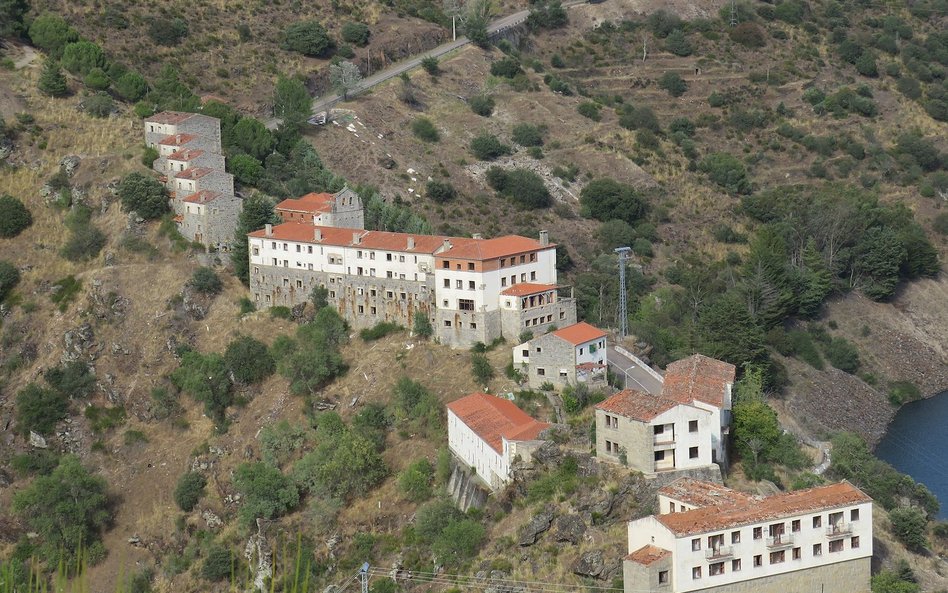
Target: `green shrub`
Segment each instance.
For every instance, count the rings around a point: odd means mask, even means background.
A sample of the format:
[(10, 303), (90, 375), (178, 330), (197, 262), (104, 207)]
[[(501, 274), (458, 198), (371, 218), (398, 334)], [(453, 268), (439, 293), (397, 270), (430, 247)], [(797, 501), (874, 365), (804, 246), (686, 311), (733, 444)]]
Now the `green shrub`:
[(508, 56), (492, 62), (490, 68), (490, 74), (494, 76), (498, 76), (512, 79), (519, 74), (523, 73), (519, 60), (513, 57)]
[(309, 435), (309, 431), (301, 425), (292, 425), (285, 419), (277, 423), (264, 426), (261, 430), (259, 436), (261, 447), (261, 457), (264, 462), (275, 467), (279, 467), (289, 459), (292, 454), (303, 446)]
[(744, 22), (730, 29), (729, 35), (733, 41), (750, 48), (758, 48), (763, 47), (766, 43), (766, 39), (763, 30), (755, 24), (750, 22)]
[(34, 19), (29, 28), (29, 36), (34, 45), (48, 52), (52, 58), (57, 59), (62, 56), (63, 50), (68, 43), (74, 42), (79, 39), (78, 33), (60, 16), (56, 14), (44, 13)]
[(202, 354), (194, 350), (183, 353), (180, 366), (171, 373), (171, 379), (175, 386), (191, 395), (195, 400), (203, 403), (206, 415), (214, 420), (220, 430), (226, 426), (226, 410), (233, 400), (230, 372), (222, 356), (218, 354)]
[(744, 165), (735, 157), (727, 153), (719, 152), (709, 154), (698, 164), (698, 169), (708, 175), (711, 180), (728, 191), (734, 193), (748, 193), (751, 188)]
[(601, 120), (601, 106), (595, 102), (588, 101), (578, 104), (577, 109), (578, 113), (583, 116), (597, 122)]
[(831, 364), (835, 367), (845, 372), (852, 374), (859, 370), (860, 362), (858, 351), (854, 345), (843, 337), (834, 337), (829, 343), (824, 346), (824, 353)]
[(75, 278), (74, 276), (70, 275), (55, 282), (51, 287), (50, 296), (51, 301), (58, 306), (59, 310), (63, 312), (67, 309), (69, 304), (75, 299), (82, 286), (81, 280)]
[(214, 544), (208, 551), (201, 568), (201, 577), (208, 581), (217, 582), (229, 579), (234, 578), (237, 571), (236, 566), (237, 559), (228, 548), (218, 544)]
[(332, 50), (335, 44), (324, 27), (318, 21), (311, 20), (307, 21), (296, 21), (289, 25), (284, 32), (284, 36), (281, 46), (285, 50), (294, 51), (311, 57), (326, 57)]
[(895, 381), (889, 384), (889, 400), (894, 405), (899, 405), (920, 399), (921, 395), (919, 388), (909, 381)]
[(190, 287), (200, 293), (210, 295), (215, 295), (221, 292), (223, 288), (223, 284), (217, 273), (211, 268), (203, 266), (195, 270), (189, 282)]
[(183, 474), (179, 477), (174, 493), (174, 498), (175, 502), (180, 509), (186, 512), (191, 512), (204, 495), (207, 482), (206, 478), (199, 472), (190, 471)]
[(5, 298), (9, 295), (19, 282), (20, 278), (18, 269), (10, 263), (4, 260), (0, 260), (0, 302), (3, 302)]
[(96, 383), (95, 377), (90, 366), (85, 361), (73, 361), (60, 366), (52, 367), (43, 373), (44, 378), (49, 385), (64, 397), (71, 399), (79, 399), (88, 397), (93, 393)]
[(485, 160), (490, 161), (505, 155), (510, 154), (511, 150), (509, 146), (505, 145), (494, 135), (485, 132), (477, 136), (471, 141), (470, 148), (473, 155), (480, 160)]
[(148, 30), (148, 35), (155, 43), (165, 46), (173, 46), (179, 43), (182, 39), (188, 35), (189, 30), (187, 22), (181, 18), (154, 17), (150, 19)]
[(101, 118), (105, 118), (109, 116), (114, 109), (114, 101), (108, 93), (101, 92), (89, 96), (83, 99), (82, 105), (85, 112), (94, 117)]
[(505, 170), (494, 166), (487, 170), (487, 181), (499, 194), (526, 208), (545, 208), (551, 205), (552, 199), (542, 179), (533, 171), (526, 169), (518, 168), (510, 170)]
[(588, 183), (583, 189), (580, 194), (581, 211), (584, 216), (602, 221), (617, 220), (623, 220), (632, 226), (647, 213), (647, 204), (645, 200), (632, 186), (620, 183), (610, 178), (598, 178)]
[(476, 114), (485, 117), (490, 117), (492, 114), (495, 107), (495, 102), (492, 96), (486, 95), (474, 95), (468, 100), (471, 110)]
[(64, 97), (69, 94), (69, 89), (65, 78), (57, 61), (48, 57), (44, 64), (44, 67), (37, 82), (37, 87), (39, 91), (48, 96), (53, 97)]
[(93, 433), (98, 434), (104, 433), (114, 429), (120, 426), (125, 422), (126, 414), (124, 407), (120, 406), (115, 406), (110, 408), (92, 405), (85, 408), (84, 415), (89, 421)]
[(493, 368), (485, 355), (479, 353), (475, 353), (471, 355), (472, 373), (475, 379), (481, 385), (486, 385), (494, 377), (495, 373)]
[(433, 201), (439, 203), (445, 203), (454, 200), (457, 196), (457, 191), (449, 182), (440, 182), (435, 180), (427, 181), (426, 188), (426, 196)]
[(539, 126), (527, 123), (521, 123), (514, 126), (512, 130), (512, 140), (519, 145), (526, 147), (541, 146), (543, 143), (543, 137), (546, 131), (545, 126)]
[(98, 45), (92, 42), (86, 41), (79, 41), (67, 44), (64, 49), (61, 63), (64, 68), (73, 73), (79, 75), (86, 75), (94, 68), (102, 68), (106, 67), (107, 63), (104, 53)]
[(423, 339), (429, 339), (433, 334), (433, 327), (427, 315), (422, 311), (415, 311), (412, 330), (415, 335)]
[(381, 321), (371, 328), (366, 328), (360, 331), (360, 338), (366, 342), (378, 340), (388, 335), (405, 330), (404, 328), (395, 322), (389, 322)]
[(24, 435), (32, 431), (45, 435), (51, 434), (55, 428), (56, 424), (67, 417), (69, 408), (67, 398), (59, 392), (31, 383), (18, 392), (16, 398), (16, 414), (18, 431)]
[(140, 173), (131, 173), (122, 179), (117, 188), (117, 193), (122, 203), (123, 209), (127, 212), (135, 212), (144, 219), (154, 219), (160, 217), (169, 210), (167, 193), (165, 187), (155, 179)]
[(111, 85), (111, 81), (101, 67), (94, 67), (83, 79), (83, 83), (89, 88), (95, 91), (106, 91)]
[(412, 121), (411, 127), (413, 134), (420, 139), (426, 142), (438, 142), (440, 139), (440, 134), (430, 119), (423, 117), (418, 117)]
[(407, 500), (417, 503), (423, 502), (429, 499), (432, 494), (432, 490), (431, 485), (434, 473), (434, 469), (430, 462), (426, 459), (422, 458), (411, 464), (399, 475), (398, 484), (400, 490)]
[(636, 108), (631, 106), (624, 106), (619, 119), (619, 125), (629, 130), (647, 129), (658, 134), (661, 130), (658, 120), (651, 108), (647, 107)]
[(33, 221), (31, 213), (22, 202), (21, 200), (6, 194), (0, 195), (0, 237), (5, 238), (11, 238), (16, 236), (31, 225)]
[(434, 77), (438, 76), (441, 72), (438, 59), (433, 56), (427, 56), (421, 60), (421, 64), (422, 68), (431, 76)]
[(296, 484), (276, 468), (261, 462), (245, 463), (237, 467), (234, 474), (234, 486), (242, 496), (243, 500), (238, 515), (242, 524), (250, 525), (258, 518), (271, 519), (284, 515), (295, 507), (299, 501), (299, 494)]
[(928, 520), (922, 511), (914, 507), (900, 507), (890, 511), (889, 516), (894, 534), (906, 547), (915, 552), (923, 552), (928, 546), (926, 531)]
[(249, 336), (240, 336), (229, 343), (224, 353), (224, 359), (234, 378), (238, 382), (246, 385), (258, 383), (273, 374), (276, 369), (276, 364), (266, 344)]
[(368, 43), (370, 35), (370, 30), (368, 26), (362, 23), (354, 22), (347, 22), (342, 27), (340, 33), (342, 39), (348, 43), (361, 47)]
[(127, 72), (115, 81), (114, 86), (116, 92), (125, 100), (131, 102), (135, 102), (141, 100), (147, 93), (149, 89), (147, 82), (144, 77), (136, 72)]
[(388, 472), (377, 446), (369, 437), (347, 427), (335, 413), (325, 413), (319, 416), (316, 437), (318, 446), (294, 464), (292, 472), (293, 479), (300, 489), (314, 496), (345, 500), (358, 493), (363, 494), (381, 482)]
[(668, 92), (673, 97), (679, 97), (687, 91), (688, 85), (677, 73), (668, 71), (664, 73), (659, 79), (658, 83), (660, 87)]

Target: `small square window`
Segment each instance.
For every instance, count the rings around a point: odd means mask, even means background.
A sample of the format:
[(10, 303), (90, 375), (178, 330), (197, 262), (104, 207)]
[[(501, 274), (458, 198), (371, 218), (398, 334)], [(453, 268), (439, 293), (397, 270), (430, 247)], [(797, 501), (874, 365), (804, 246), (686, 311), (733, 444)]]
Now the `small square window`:
[(753, 530), (753, 539), (756, 540), (762, 539), (762, 527), (755, 527)]
[(797, 560), (801, 559), (801, 549), (800, 547), (796, 547), (792, 549), (792, 558), (793, 560)]
[(699, 456), (699, 448), (697, 447), (690, 447), (689, 450), (689, 458), (692, 459), (697, 459)]
[(658, 583), (661, 584), (667, 584), (669, 581), (669, 571), (665, 570), (667, 571), (659, 571), (658, 576)]
[(854, 522), (859, 520), (859, 509), (852, 509), (850, 512), (850, 521)]
[(543, 368), (537, 368), (537, 375), (540, 376), (545, 376), (545, 369)]
[(694, 567), (692, 570), (692, 576), (694, 580), (701, 579), (701, 567)]
[(812, 527), (815, 528), (820, 528), (822, 524), (822, 517), (820, 516), (816, 516), (812, 518)]
[(691, 541), (693, 551), (700, 551), (701, 549), (701, 540), (700, 538), (699, 538), (692, 539), (692, 543)]
[(475, 265), (473, 262), (469, 262), (467, 265), (468, 272), (469, 271), (474, 271), (475, 269)]
[(447, 327), (451, 327), (452, 324), (450, 320), (445, 320), (444, 322), (444, 326)]
[(741, 532), (739, 531), (735, 531), (731, 533), (731, 542), (732, 544), (736, 544), (740, 543), (741, 539)]
[(822, 555), (822, 544), (817, 543), (819, 544), (813, 544), (812, 553), (814, 557), (817, 557)]
[(739, 559), (734, 559), (731, 563), (731, 568), (732, 572), (739, 572), (741, 569), (741, 560)]
[(694, 433), (698, 432), (698, 421), (696, 420), (692, 420), (690, 421), (689, 422), (689, 432)]
[(801, 531), (801, 521), (799, 520), (793, 520), (791, 524), (791, 528), (792, 532), (796, 533)]
[(859, 536), (855, 536), (851, 538), (851, 548), (854, 549), (858, 549), (860, 546), (860, 540)]
[(762, 555), (755, 555), (753, 558), (753, 563), (754, 567), (761, 567), (762, 565)]

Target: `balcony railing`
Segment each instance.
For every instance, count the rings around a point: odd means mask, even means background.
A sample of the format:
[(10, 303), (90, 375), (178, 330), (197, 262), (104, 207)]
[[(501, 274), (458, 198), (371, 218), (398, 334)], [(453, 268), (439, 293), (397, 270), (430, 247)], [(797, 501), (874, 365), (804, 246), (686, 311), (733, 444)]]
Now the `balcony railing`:
[(840, 522), (836, 524), (828, 526), (826, 529), (827, 536), (831, 538), (838, 537), (845, 537), (850, 535), (853, 529), (852, 524)]
[(706, 550), (706, 559), (710, 561), (717, 561), (727, 559), (733, 556), (733, 548), (730, 546), (721, 546), (714, 548), (710, 548)]
[(776, 548), (789, 547), (793, 545), (793, 536), (790, 534), (781, 534), (779, 535), (767, 538), (766, 542), (767, 548)]
[(653, 440), (653, 444), (657, 446), (661, 446), (673, 444), (675, 443), (675, 437), (673, 432), (664, 432), (666, 433), (655, 434)]

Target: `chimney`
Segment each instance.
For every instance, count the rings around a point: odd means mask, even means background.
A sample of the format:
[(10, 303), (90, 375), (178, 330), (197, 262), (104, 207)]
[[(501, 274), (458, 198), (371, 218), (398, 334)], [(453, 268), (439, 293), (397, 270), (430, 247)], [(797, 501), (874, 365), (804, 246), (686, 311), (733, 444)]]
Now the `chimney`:
[(478, 240), (483, 239), (483, 237), (481, 233), (474, 233), (472, 236), (472, 238)]
[(407, 249), (412, 251), (415, 247), (415, 241), (414, 237), (410, 236), (408, 237), (407, 238)]
[(177, 134), (175, 138), (176, 145), (181, 143), (181, 135), (179, 134)]
[(442, 251), (445, 251), (451, 249), (452, 245), (449, 239), (444, 239), (443, 242), (442, 247)]
[(549, 233), (545, 230), (541, 230), (539, 233), (539, 241), (541, 246), (545, 246), (549, 245)]
[(361, 233), (357, 232), (356, 232), (354, 233), (353, 234), (353, 244), (357, 245), (361, 244)]
[(266, 224), (265, 227), (265, 234), (268, 238), (272, 236), (272, 224)]
[(314, 234), (314, 240), (317, 241), (322, 241), (323, 237), (321, 228), (316, 228)]

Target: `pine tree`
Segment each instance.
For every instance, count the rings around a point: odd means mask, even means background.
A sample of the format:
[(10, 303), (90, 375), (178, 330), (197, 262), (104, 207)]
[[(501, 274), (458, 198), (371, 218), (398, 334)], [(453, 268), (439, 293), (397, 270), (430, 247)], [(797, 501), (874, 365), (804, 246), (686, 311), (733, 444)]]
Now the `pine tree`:
[(802, 275), (804, 287), (798, 301), (798, 313), (805, 317), (811, 317), (818, 313), (822, 303), (832, 290), (832, 277), (822, 255), (811, 237), (804, 248), (803, 259), (804, 270)]
[(68, 89), (66, 81), (59, 65), (55, 60), (47, 59), (37, 84), (39, 90), (46, 95), (53, 97), (62, 97), (68, 95)]

